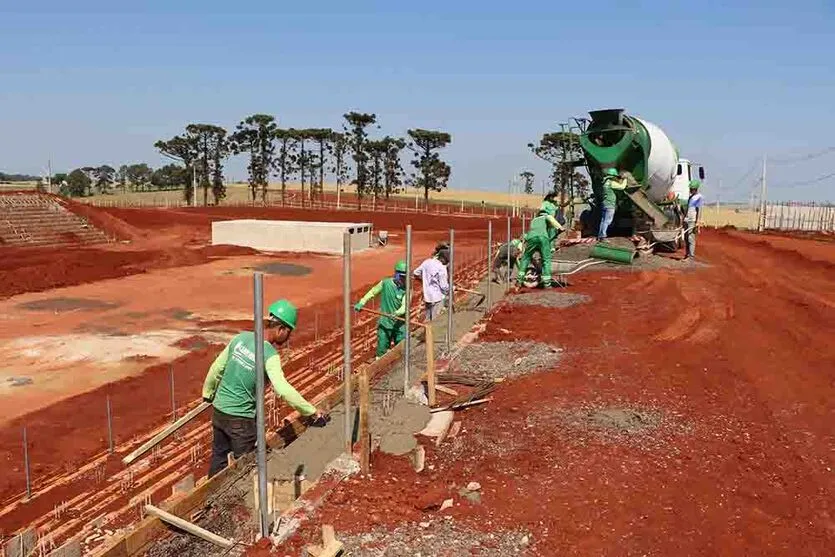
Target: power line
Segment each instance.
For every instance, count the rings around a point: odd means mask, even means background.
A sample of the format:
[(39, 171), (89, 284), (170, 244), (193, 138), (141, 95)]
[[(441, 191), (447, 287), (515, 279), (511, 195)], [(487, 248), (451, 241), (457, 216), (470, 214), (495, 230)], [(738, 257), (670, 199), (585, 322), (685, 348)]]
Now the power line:
[(795, 156), (796, 157), (776, 158), (770, 158), (768, 163), (780, 165), (796, 163), (814, 159), (835, 151), (835, 145), (822, 150), (805, 155)]
[(809, 180), (801, 181), (785, 184), (780, 184), (779, 187), (794, 187), (810, 185), (824, 181), (830, 178), (835, 178), (835, 172), (813, 179)]

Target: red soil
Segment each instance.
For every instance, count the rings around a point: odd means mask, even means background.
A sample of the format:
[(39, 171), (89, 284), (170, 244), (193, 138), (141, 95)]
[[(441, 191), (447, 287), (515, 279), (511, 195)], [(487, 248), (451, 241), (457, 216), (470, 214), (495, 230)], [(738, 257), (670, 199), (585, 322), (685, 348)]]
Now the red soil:
[[(228, 246), (210, 246), (197, 249), (183, 246), (204, 246), (210, 239), (211, 221), (241, 218), (262, 218), (316, 221), (353, 221), (372, 222), (376, 228), (401, 233), (406, 224), (412, 224), (415, 231), (444, 230), (453, 227), (465, 234), (486, 229), (486, 220), (481, 218), (395, 213), (344, 211), (336, 212), (273, 208), (242, 208), (214, 207), (195, 209), (100, 209), (58, 198), (64, 204), (112, 236), (133, 241), (132, 245), (74, 249), (60, 248), (0, 248), (0, 298), (132, 275), (150, 270), (203, 264), (213, 257), (250, 254), (253, 250)], [(497, 237), (502, 226), (496, 221)], [(437, 239), (445, 237), (444, 232), (438, 232)]]
[[(321, 523), (333, 524), (338, 532), (356, 533), (438, 515), (420, 500), (454, 498), (457, 506), (443, 512), (479, 530), (525, 529), (531, 533), (534, 555), (830, 555), (835, 553), (835, 517), (833, 468), (835, 392), (835, 276), (824, 262), (805, 257), (807, 240), (795, 240), (785, 248), (797, 254), (787, 266), (783, 250), (718, 233), (706, 232), (698, 250), (712, 266), (693, 272), (589, 273), (575, 278), (571, 291), (592, 295), (590, 303), (548, 313), (554, 326), (543, 326), (544, 308), (505, 305), (496, 311), (483, 340), (537, 340), (564, 347), (567, 356), (557, 369), (502, 383), (490, 404), (463, 412), (464, 428), (459, 446), (448, 442), (426, 460), (435, 467), (415, 476), (404, 459), (374, 455), (371, 479), (361, 479), (345, 486), (300, 533), (292, 545), (314, 542)], [(665, 414), (669, 424), (641, 437), (610, 439), (568, 425), (564, 415), (591, 405), (646, 407)], [(480, 506), (461, 499), (456, 490), (471, 480), (482, 484)]]

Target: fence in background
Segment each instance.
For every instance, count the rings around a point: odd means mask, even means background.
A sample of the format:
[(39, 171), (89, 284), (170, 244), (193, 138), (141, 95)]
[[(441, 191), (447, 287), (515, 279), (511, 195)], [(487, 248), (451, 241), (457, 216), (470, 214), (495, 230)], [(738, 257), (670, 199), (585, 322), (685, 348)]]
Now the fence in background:
[(766, 208), (765, 223), (765, 229), (829, 232), (835, 232), (835, 205), (827, 203), (791, 202), (783, 202), (779, 203), (769, 203)]
[[(360, 207), (355, 199), (349, 198), (338, 203), (330, 199), (325, 200), (301, 201), (297, 195), (282, 201), (278, 199), (268, 199), (266, 203), (258, 201), (223, 200), (219, 207), (261, 207), (337, 211), (348, 211), (395, 212), (461, 216), (514, 216), (530, 219), (535, 214), (531, 208), (517, 208), (468, 202), (430, 202), (428, 207), (416, 207), (413, 203), (400, 200), (365, 200)], [(182, 200), (173, 200), (167, 197), (156, 197), (140, 199), (133, 199), (114, 196), (113, 200), (99, 198), (86, 200), (82, 198), (76, 200), (96, 207), (119, 208), (187, 208), (191, 206)]]

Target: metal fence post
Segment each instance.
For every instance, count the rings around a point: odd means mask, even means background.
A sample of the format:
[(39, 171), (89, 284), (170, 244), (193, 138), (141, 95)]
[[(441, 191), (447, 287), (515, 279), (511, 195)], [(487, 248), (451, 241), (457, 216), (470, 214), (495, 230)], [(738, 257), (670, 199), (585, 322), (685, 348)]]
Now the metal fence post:
[(28, 447), (28, 442), (27, 429), (24, 425), (23, 430), (23, 438), (24, 460), (25, 469), (26, 491), (26, 498), (29, 499), (31, 498), (31, 477), (29, 456)]
[(352, 446), (351, 385), (351, 309), (350, 305), (351, 287), (351, 237), (349, 232), (345, 232), (343, 238), (343, 358), (343, 385), (344, 393), (343, 400), (345, 412), (344, 427), (344, 444), (346, 453), (350, 455), (352, 451)]
[(405, 305), (406, 309), (405, 322), (405, 326), (406, 332), (405, 336), (404, 357), (404, 397), (408, 391), (410, 382), (411, 352), (411, 313), (412, 267), (412, 224), (406, 225), (406, 266), (405, 289)]
[(108, 439), (109, 454), (114, 454), (114, 441), (113, 437), (112, 416), (112, 411), (111, 400), (109, 395), (107, 395), (106, 400), (106, 415), (107, 419)]
[(489, 311), (492, 306), (492, 297), (491, 293), (492, 275), (491, 277), (492, 269), (492, 221), (488, 221), (487, 250), (487, 286), (486, 298), (487, 310)]
[(170, 393), (170, 397), (172, 412), (172, 421), (176, 423), (177, 417), (176, 403), (175, 394), (175, 390), (174, 375), (173, 364), (169, 364)]
[(254, 307), (255, 341), (256, 395), (257, 462), (259, 515), (260, 533), (262, 538), (266, 538), (269, 534), (267, 494), (266, 459), (265, 401), (264, 354), (263, 307), (263, 276), (262, 272), (255, 272), (254, 277)]
[(511, 219), (509, 216), (507, 219), (507, 263), (506, 286), (506, 290), (510, 290), (511, 260), (510, 254), (511, 236)]
[(447, 353), (451, 354), (452, 345), (453, 329), (454, 299), (454, 229), (450, 229), (449, 234), (449, 273), (448, 313), (447, 334)]

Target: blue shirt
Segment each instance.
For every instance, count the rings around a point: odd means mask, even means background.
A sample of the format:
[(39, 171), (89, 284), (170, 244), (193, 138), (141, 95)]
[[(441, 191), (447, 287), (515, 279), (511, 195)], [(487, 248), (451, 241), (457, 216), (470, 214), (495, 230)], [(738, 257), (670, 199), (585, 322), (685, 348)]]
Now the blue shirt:
[(688, 206), (686, 215), (685, 220), (695, 222), (697, 219), (697, 210), (701, 210), (703, 202), (703, 196), (697, 192), (689, 197), (688, 202)]

